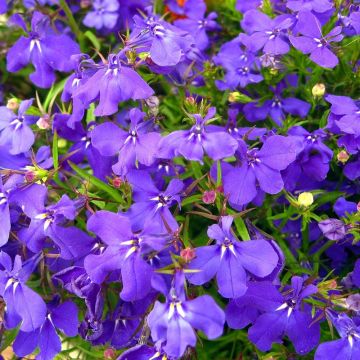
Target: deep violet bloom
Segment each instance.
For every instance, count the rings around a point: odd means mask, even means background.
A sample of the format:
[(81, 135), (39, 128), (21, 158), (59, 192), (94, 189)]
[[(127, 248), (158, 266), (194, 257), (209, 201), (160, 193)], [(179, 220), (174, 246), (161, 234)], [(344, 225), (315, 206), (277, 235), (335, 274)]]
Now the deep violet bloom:
[(327, 239), (335, 241), (343, 239), (345, 236), (347, 231), (346, 226), (341, 220), (333, 218), (328, 218), (330, 219), (323, 220), (318, 223), (318, 225), (323, 234)]
[(92, 10), (88, 12), (83, 20), (83, 24), (88, 27), (93, 27), (99, 30), (103, 28), (112, 29), (114, 28), (117, 22), (119, 15), (118, 11), (120, 6), (118, 0), (93, 0), (92, 3)]
[(45, 186), (38, 187), (39, 205), (36, 209), (32, 208), (25, 208), (23, 211), (31, 220), (29, 227), (21, 230), (18, 234), (20, 240), (32, 251), (36, 253), (40, 252), (47, 246), (46, 239), (49, 237), (60, 251), (60, 256), (64, 259), (75, 259), (89, 253), (93, 242), (92, 238), (80, 229), (74, 226), (65, 227), (66, 223), (75, 219), (77, 211), (77, 204), (76, 200), (71, 200), (67, 195), (63, 195), (57, 203), (45, 207), (45, 202), (47, 191)]
[(293, 22), (293, 19), (288, 15), (280, 15), (273, 19), (272, 19), (265, 14), (257, 10), (253, 9), (246, 12), (241, 23), (242, 28), (250, 35), (250, 41), (252, 45), (252, 49), (257, 51), (263, 49), (264, 54), (265, 53), (274, 55), (285, 54), (290, 50), (290, 48), (286, 31), (289, 29)]
[(207, 31), (212, 31), (221, 30), (220, 26), (216, 22), (217, 14), (214, 12), (212, 12), (205, 17), (206, 7), (206, 3), (202, 0), (187, 0), (184, 7), (184, 10), (186, 17), (185, 19), (175, 20), (174, 25), (190, 33), (194, 37), (196, 46), (201, 50), (206, 50), (209, 46), (209, 39), (207, 35)]
[(273, 194), (280, 192), (283, 188), (284, 184), (280, 171), (286, 169), (296, 158), (298, 150), (298, 144), (295, 138), (274, 135), (267, 138), (260, 150), (256, 148), (249, 149), (243, 140), (239, 140), (239, 148), (238, 152), (239, 164), (225, 172), (223, 175), (224, 193), (228, 195), (231, 202), (237, 205), (243, 205), (252, 201), (258, 193), (257, 184), (258, 182), (260, 189), (266, 193)]
[(55, 82), (55, 70), (66, 72), (72, 70), (71, 56), (80, 53), (80, 48), (70, 37), (64, 34), (56, 34), (50, 25), (49, 18), (37, 11), (35, 11), (32, 18), (31, 25), (31, 30), (27, 32), (25, 23), (19, 15), (16, 22), (28, 35), (28, 37), (21, 36), (19, 39), (7, 53), (7, 70), (11, 72), (16, 72), (27, 65), (30, 61), (34, 65), (35, 71), (30, 76), (30, 80), (36, 85), (43, 88), (48, 88)]
[(80, 100), (86, 109), (92, 103), (99, 100), (99, 103), (95, 109), (94, 114), (97, 116), (111, 115), (118, 111), (118, 106), (119, 102), (125, 101), (130, 99), (134, 100), (145, 99), (151, 96), (154, 92), (146, 82), (131, 68), (122, 64), (118, 55), (110, 54), (108, 58), (108, 64), (97, 64), (97, 71), (85, 82), (80, 84), (73, 92), (72, 97)]
[(180, 272), (175, 273), (173, 282), (169, 292), (162, 291), (166, 297), (166, 303), (161, 303), (157, 300), (147, 319), (147, 323), (151, 331), (151, 336), (155, 342), (166, 342), (162, 349), (169, 355), (178, 358), (182, 356), (188, 346), (195, 346), (196, 342), (196, 334), (194, 328), (203, 331), (209, 339), (214, 339), (218, 337), (222, 334), (225, 317), (223, 310), (218, 306), (211, 296), (207, 295), (200, 296), (192, 300), (187, 300), (184, 289), (184, 274)]
[(332, 322), (340, 335), (341, 339), (327, 342), (320, 344), (315, 353), (314, 360), (329, 360), (333, 359), (350, 360), (354, 360), (360, 358), (360, 326), (358, 322), (356, 322), (347, 315), (343, 313), (344, 314), (334, 315), (330, 316)]
[(301, 36), (289, 36), (290, 41), (294, 47), (305, 54), (310, 54), (310, 59), (320, 66), (327, 68), (334, 68), (338, 63), (338, 59), (335, 54), (331, 50), (331, 43), (340, 41), (344, 38), (341, 34), (342, 27), (338, 26), (331, 30), (327, 35), (323, 36), (321, 28), (321, 24), (315, 15), (308, 11), (303, 11), (298, 14), (297, 31), (303, 35)]
[(28, 287), (26, 283), (36, 266), (39, 260), (38, 256), (33, 257), (24, 263), (19, 255), (15, 255), (14, 262), (7, 253), (0, 251), (0, 294), (6, 303), (5, 322), (6, 328), (15, 328), (21, 321), (20, 330), (24, 332), (30, 332), (36, 330), (44, 323), (46, 314), (46, 306), (41, 296)]
[(248, 292), (242, 297), (231, 301), (226, 311), (226, 316), (229, 326), (236, 329), (244, 327), (251, 323), (253, 324), (248, 331), (248, 338), (262, 351), (269, 351), (274, 343), (282, 343), (283, 336), (287, 335), (293, 344), (297, 353), (303, 355), (312, 350), (318, 343), (320, 339), (320, 327), (311, 314), (311, 306), (303, 302), (304, 299), (309, 297), (317, 292), (317, 287), (313, 285), (306, 285), (303, 278), (294, 275), (291, 281), (291, 286), (285, 288), (281, 294), (273, 284), (266, 282), (262, 282), (249, 284)]
[(141, 230), (149, 224), (158, 227), (160, 233), (163, 233), (169, 230), (169, 228), (173, 231), (177, 230), (179, 226), (168, 208), (176, 204), (180, 205), (181, 195), (184, 185), (182, 181), (176, 178), (171, 180), (164, 191), (159, 190), (155, 185), (148, 172), (144, 171), (132, 171), (126, 176), (133, 190), (133, 195), (132, 195), (134, 202), (128, 211), (128, 215), (131, 220), (133, 229), (136, 231)]
[(148, 359), (155, 360), (170, 360), (174, 359), (175, 360), (175, 358), (169, 357), (168, 356), (161, 348), (159, 349), (146, 345), (137, 345), (122, 353), (117, 359), (118, 360), (150, 360)]
[(134, 169), (137, 163), (149, 166), (155, 161), (155, 157), (157, 153), (159, 142), (161, 138), (160, 134), (150, 130), (153, 124), (152, 120), (144, 121), (145, 113), (141, 112), (138, 108), (134, 108), (129, 111), (130, 125), (129, 130), (125, 131), (113, 123), (107, 122), (95, 127), (91, 134), (91, 144), (104, 156), (112, 156), (118, 153), (118, 162), (113, 167), (114, 173), (122, 176), (127, 174), (129, 170)]
[(289, 85), (288, 82), (296, 88), (297, 78), (291, 79), (291, 81), (288, 76), (288, 81), (283, 80), (274, 87), (270, 87), (270, 89), (273, 94), (272, 98), (264, 101), (262, 104), (256, 102), (245, 104), (243, 111), (247, 120), (252, 122), (255, 121), (264, 120), (269, 116), (278, 126), (282, 126), (283, 122), (288, 114), (302, 118), (306, 117), (311, 107), (309, 103), (294, 97), (288, 97), (284, 98), (282, 94)]
[(202, 162), (205, 151), (208, 156), (214, 160), (218, 160), (224, 158), (233, 156), (238, 146), (236, 140), (231, 137), (228, 133), (219, 129), (211, 131), (211, 126), (207, 126), (207, 124), (215, 115), (216, 109), (213, 107), (208, 110), (207, 116), (203, 117), (199, 114), (193, 114), (195, 122), (191, 129), (175, 131), (164, 137), (162, 139), (160, 143), (159, 157), (167, 158), (171, 158), (182, 155), (185, 159)]
[(108, 273), (115, 270), (121, 270), (121, 275), (123, 287), (120, 296), (123, 300), (132, 301), (140, 299), (146, 296), (149, 292), (151, 288), (151, 284), (152, 268), (143, 257), (152, 250), (161, 250), (165, 245), (166, 237), (157, 236), (153, 234), (149, 228), (137, 233), (133, 233), (130, 221), (131, 217), (127, 218), (122, 214), (118, 214), (107, 211), (99, 211), (90, 217), (87, 224), (87, 229), (99, 236), (102, 241), (106, 244), (106, 248), (98, 255), (90, 254), (85, 259), (84, 266), (92, 281), (100, 285), (105, 279)]
[(278, 263), (278, 256), (273, 247), (265, 240), (244, 241), (240, 242), (235, 236), (231, 230), (231, 225), (234, 219), (230, 216), (223, 216), (220, 221), (220, 225), (216, 224), (209, 227), (207, 233), (210, 239), (216, 240), (216, 244), (208, 246), (199, 247), (195, 248), (196, 258), (190, 262), (190, 268), (194, 270), (200, 270), (199, 272), (187, 274), (188, 281), (197, 285), (204, 284), (216, 276), (220, 294), (227, 298), (235, 298), (245, 294), (247, 287), (247, 276), (246, 271), (258, 277), (265, 277), (273, 272)]
[(57, 306), (51, 303), (48, 306), (48, 311), (46, 319), (42, 326), (33, 331), (29, 332), (20, 331), (15, 340), (13, 346), (14, 351), (17, 356), (23, 357), (33, 352), (38, 345), (40, 352), (36, 359), (43, 360), (52, 360), (61, 350), (61, 340), (55, 329), (61, 330), (66, 336), (71, 337), (76, 336), (78, 332), (78, 311), (76, 305), (71, 301), (67, 301)]
[(5, 106), (0, 106), (0, 146), (5, 145), (9, 148), (10, 154), (15, 155), (28, 151), (34, 143), (35, 137), (29, 125), (33, 124), (38, 117), (30, 115), (26, 115), (27, 111), (32, 104), (33, 99), (25, 100), (20, 103), (18, 110), (16, 114)]

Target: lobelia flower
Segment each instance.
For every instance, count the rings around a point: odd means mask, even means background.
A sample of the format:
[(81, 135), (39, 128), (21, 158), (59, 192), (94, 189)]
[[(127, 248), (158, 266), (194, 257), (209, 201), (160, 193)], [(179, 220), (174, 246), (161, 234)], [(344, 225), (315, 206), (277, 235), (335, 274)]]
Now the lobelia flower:
[(218, 80), (216, 82), (217, 87), (221, 90), (229, 89), (234, 90), (239, 87), (244, 87), (251, 83), (258, 83), (263, 80), (263, 76), (259, 73), (260, 63), (251, 50), (251, 42), (245, 34), (240, 34), (238, 37), (229, 42), (228, 42), (221, 46), (219, 53), (213, 57), (213, 60), (216, 65), (221, 66), (226, 70), (224, 81)]
[(80, 47), (71, 38), (64, 34), (56, 34), (50, 25), (49, 18), (37, 11), (35, 11), (32, 18), (30, 31), (26, 31), (26, 25), (22, 19), (18, 14), (14, 21), (17, 25), (22, 27), (24, 31), (28, 33), (28, 37), (21, 36), (20, 38), (7, 53), (7, 70), (11, 72), (16, 72), (27, 65), (30, 61), (34, 65), (35, 71), (30, 76), (30, 80), (36, 85), (43, 88), (48, 88), (55, 82), (55, 70), (66, 72), (72, 70), (71, 56), (80, 53)]
[(266, 14), (254, 9), (253, 9), (246, 12), (242, 21), (241, 22), (241, 26), (244, 30), (244, 31), (250, 35), (250, 40), (253, 50), (257, 51), (262, 49), (264, 53), (275, 55), (286, 54), (290, 49), (288, 38), (286, 31), (292, 26), (293, 20), (291, 16), (287, 15), (280, 15), (273, 19), (269, 18)]
[(244, 13), (249, 10), (258, 8), (259, 7), (262, 5), (262, 0), (249, 0), (245, 2), (242, 0), (237, 0), (236, 3), (236, 8), (239, 12)]
[(243, 205), (252, 201), (258, 193), (257, 184), (259, 184), (260, 189), (266, 193), (273, 194), (279, 193), (284, 188), (284, 183), (280, 171), (286, 169), (291, 163), (295, 161), (298, 150), (298, 143), (295, 138), (276, 135), (267, 138), (260, 150), (256, 148), (249, 149), (243, 140), (238, 140), (239, 146), (238, 154), (239, 164), (234, 167), (229, 168), (223, 175), (224, 193), (228, 195), (231, 202), (237, 205)]
[(166, 238), (154, 235), (150, 228), (144, 230), (140, 232), (134, 233), (129, 219), (123, 215), (114, 213), (107, 211), (99, 211), (90, 217), (87, 224), (87, 229), (99, 236), (102, 241), (107, 245), (104, 251), (97, 255), (90, 254), (85, 259), (84, 266), (91, 280), (100, 285), (105, 279), (108, 273), (115, 270), (121, 270), (121, 274), (123, 287), (119, 297), (126, 301), (132, 301), (144, 298), (149, 292), (151, 288), (151, 284), (152, 268), (143, 257), (152, 250), (160, 250), (164, 245)]
[(318, 223), (318, 225), (323, 234), (327, 239), (331, 240), (336, 241), (340, 240), (344, 238), (347, 232), (346, 226), (345, 225), (341, 220), (337, 219), (329, 218), (330, 219), (323, 220)]
[(283, 337), (287, 335), (290, 340), (293, 344), (297, 353), (303, 355), (309, 352), (318, 344), (320, 337), (320, 327), (318, 322), (315, 322), (311, 314), (311, 306), (303, 303), (304, 299), (309, 297), (317, 292), (317, 287), (313, 285), (306, 285), (301, 277), (294, 276), (291, 281), (291, 286), (285, 287), (283, 293), (280, 293), (274, 285), (269, 282), (250, 283), (248, 292), (242, 297), (231, 301), (226, 311), (226, 316), (229, 327), (237, 329), (252, 324), (248, 332), (249, 340), (255, 344), (259, 350), (266, 352), (270, 350), (273, 343), (282, 343)]
[(360, 33), (360, 9), (359, 5), (350, 5), (349, 10), (349, 12), (347, 16), (342, 16), (339, 12), (338, 16), (340, 24), (343, 26), (343, 30), (346, 35), (349, 36), (359, 35)]
[(83, 24), (88, 27), (93, 27), (99, 30), (103, 28), (112, 29), (114, 28), (117, 22), (119, 15), (118, 11), (120, 6), (118, 0), (93, 0), (92, 3), (92, 11), (89, 11), (83, 20)]
[(184, 353), (188, 346), (196, 346), (196, 334), (194, 328), (203, 331), (209, 339), (214, 339), (222, 335), (225, 318), (223, 311), (209, 295), (200, 296), (192, 300), (187, 300), (185, 295), (184, 286), (184, 275), (182, 271), (176, 272), (169, 293), (166, 288), (159, 289), (166, 297), (166, 302), (162, 303), (156, 301), (154, 307), (148, 316), (147, 321), (149, 327), (151, 331), (151, 337), (156, 342), (167, 342), (162, 347), (166, 354), (175, 358), (180, 358)]
[(38, 118), (38, 116), (26, 115), (26, 113), (33, 103), (33, 99), (25, 100), (20, 103), (19, 108), (16, 114), (5, 106), (0, 106), (0, 146), (6, 145), (10, 154), (15, 155), (23, 153), (29, 150), (33, 144), (35, 139), (34, 134), (29, 125), (34, 124)]
[(171, 358), (164, 352), (160, 346), (155, 347), (151, 347), (147, 345), (137, 345), (135, 346), (130, 348), (121, 354), (119, 358), (116, 360), (150, 360), (148, 359), (155, 360), (175, 360), (175, 358), (171, 357)]
[(88, 253), (92, 247), (93, 239), (77, 227), (73, 226), (65, 227), (64, 224), (76, 218), (76, 208), (77, 202), (70, 199), (67, 195), (63, 195), (57, 203), (46, 207), (44, 205), (47, 193), (46, 187), (42, 186), (38, 188), (38, 195), (41, 199), (39, 207), (35, 209), (31, 208), (25, 208), (24, 212), (31, 220), (29, 227), (21, 230), (18, 234), (20, 240), (32, 251), (36, 253), (41, 252), (46, 245), (46, 239), (49, 237), (60, 250), (60, 256), (64, 259), (68, 260), (78, 258)]
[(305, 10), (310, 10), (315, 12), (316, 13), (321, 13), (326, 12), (332, 9), (333, 9), (334, 5), (330, 0), (288, 0), (286, 3), (287, 8), (288, 8), (296, 12), (299, 12)]
[(6, 328), (15, 328), (21, 321), (20, 330), (27, 333), (36, 330), (44, 323), (46, 314), (46, 306), (41, 296), (29, 288), (26, 283), (40, 259), (37, 255), (24, 263), (23, 264), (20, 256), (16, 255), (13, 261), (7, 253), (0, 251), (0, 294), (6, 303), (5, 320), (5, 324)]
[(184, 187), (183, 181), (176, 179), (172, 179), (164, 191), (160, 191), (155, 185), (147, 171), (132, 171), (126, 176), (133, 190), (132, 199), (133, 197), (134, 202), (128, 211), (128, 215), (131, 220), (133, 229), (136, 231), (140, 230), (150, 224), (155, 227), (158, 227), (159, 233), (166, 233), (169, 228), (174, 231), (178, 229), (179, 227), (169, 208), (176, 203), (180, 206), (181, 193)]
[(206, 3), (202, 0), (187, 0), (184, 7), (184, 10), (186, 18), (184, 19), (176, 20), (174, 23), (175, 26), (188, 32), (194, 37), (196, 46), (201, 50), (204, 50), (208, 48), (210, 43), (207, 35), (207, 31), (217, 31), (222, 28), (216, 23), (217, 14), (214, 12), (212, 12), (205, 17), (206, 7)]
[(341, 35), (342, 27), (338, 26), (331, 30), (327, 35), (323, 36), (320, 23), (315, 15), (308, 11), (303, 11), (298, 14), (297, 31), (303, 35), (297, 37), (290, 35), (289, 39), (294, 47), (305, 54), (310, 54), (310, 59), (320, 66), (327, 68), (334, 68), (338, 63), (338, 59), (335, 54), (331, 50), (331, 42), (340, 42), (343, 38), (343, 35)]
[(118, 111), (118, 106), (119, 102), (125, 101), (130, 99), (134, 100), (145, 99), (151, 96), (154, 92), (144, 80), (131, 68), (121, 64), (120, 56), (114, 54), (110, 54), (107, 63), (97, 65), (93, 65), (98, 69), (86, 82), (82, 83), (73, 91), (72, 98), (80, 100), (86, 109), (92, 103), (99, 100), (99, 103), (95, 109), (94, 115), (99, 116), (111, 115)]
[(272, 99), (266, 100), (261, 104), (255, 102), (251, 103), (245, 104), (243, 109), (246, 119), (251, 122), (255, 121), (264, 120), (269, 116), (278, 126), (282, 126), (287, 114), (304, 118), (306, 117), (311, 107), (310, 104), (302, 100), (292, 97), (282, 98), (282, 92), (289, 86), (288, 83), (296, 87), (297, 83), (297, 77), (291, 80), (289, 75), (286, 81), (282, 81), (277, 84), (275, 88), (269, 87), (273, 95)]
[(112, 156), (118, 153), (118, 162), (112, 167), (115, 174), (124, 176), (139, 163), (148, 166), (152, 165), (155, 160), (155, 156), (157, 155), (158, 145), (161, 138), (160, 134), (151, 130), (153, 124), (152, 120), (144, 121), (145, 113), (141, 112), (138, 108), (134, 108), (129, 111), (130, 125), (128, 132), (123, 130), (113, 123), (107, 122), (99, 125), (91, 132), (91, 144), (104, 156)]
[(159, 157), (170, 158), (181, 155), (188, 160), (198, 161), (202, 163), (204, 152), (213, 160), (217, 160), (234, 155), (238, 145), (235, 139), (234, 139), (227, 133), (218, 129), (211, 129), (211, 127), (206, 124), (215, 116), (216, 109), (212, 106), (204, 118), (199, 114), (194, 114), (192, 115), (195, 120), (195, 125), (189, 130), (183, 130), (175, 131), (162, 138), (159, 147)]
[(135, 15), (133, 19), (135, 24), (129, 40), (126, 43), (126, 47), (130, 49), (135, 49), (137, 53), (148, 52), (152, 62), (159, 66), (164, 67), (174, 66), (178, 64), (184, 56), (194, 44), (194, 39), (189, 33), (178, 28), (162, 20), (158, 16), (151, 14), (145, 18)]
[(201, 271), (187, 275), (189, 282), (198, 285), (204, 284), (210, 280), (216, 275), (219, 291), (222, 296), (228, 298), (235, 298), (245, 294), (247, 287), (247, 272), (261, 278), (271, 274), (278, 263), (278, 256), (273, 247), (265, 240), (245, 241), (239, 242), (231, 230), (231, 225), (233, 221), (232, 216), (223, 216), (218, 224), (209, 227), (207, 233), (210, 239), (216, 239), (216, 245), (198, 247), (195, 248), (196, 258), (190, 262), (190, 268)]
[(354, 360), (360, 357), (360, 324), (343, 313), (338, 315), (331, 314), (330, 317), (341, 338), (337, 340), (325, 342), (319, 345), (315, 353), (314, 360), (329, 360), (333, 359), (350, 360)]
[(40, 351), (36, 358), (40, 360), (52, 360), (61, 350), (61, 339), (55, 330), (58, 329), (62, 331), (66, 336), (71, 337), (76, 336), (78, 332), (78, 311), (76, 305), (71, 301), (67, 301), (57, 306), (51, 303), (48, 306), (48, 310), (45, 322), (40, 327), (33, 331), (29, 332), (20, 331), (17, 336), (13, 344), (13, 348), (16, 355), (22, 357), (32, 353), (38, 345)]

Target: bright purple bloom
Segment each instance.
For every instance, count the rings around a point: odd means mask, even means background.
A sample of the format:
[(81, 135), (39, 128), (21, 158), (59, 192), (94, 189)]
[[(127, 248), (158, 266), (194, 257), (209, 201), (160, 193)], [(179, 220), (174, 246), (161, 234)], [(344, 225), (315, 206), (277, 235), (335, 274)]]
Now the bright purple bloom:
[(92, 1), (92, 7), (93, 7), (92, 11), (89, 11), (83, 20), (83, 24), (88, 27), (93, 27), (99, 30), (103, 28), (112, 29), (114, 28), (117, 22), (119, 15), (118, 11), (120, 6), (118, 0), (96, 0)]
[(190, 33), (194, 37), (196, 46), (201, 50), (206, 50), (209, 46), (209, 39), (207, 35), (207, 31), (216, 31), (221, 29), (214, 19), (218, 18), (216, 12), (212, 12), (205, 17), (206, 7), (206, 3), (202, 0), (187, 0), (184, 7), (184, 10), (186, 17), (185, 19), (175, 20), (174, 25)]
[(48, 313), (45, 322), (38, 328), (30, 332), (26, 332), (20, 331), (15, 340), (13, 345), (14, 351), (17, 356), (23, 357), (33, 352), (37, 346), (39, 346), (40, 352), (36, 359), (43, 360), (52, 360), (61, 350), (61, 340), (55, 329), (60, 330), (69, 337), (77, 336), (78, 330), (78, 311), (76, 306), (72, 301), (67, 301), (55, 307), (55, 304), (49, 304), (48, 309)]
[(133, 190), (133, 197), (134, 203), (130, 208), (127, 215), (130, 217), (134, 230), (140, 230), (150, 224), (154, 226), (158, 226), (161, 233), (166, 232), (168, 227), (174, 231), (179, 227), (169, 208), (175, 204), (180, 205), (181, 193), (184, 187), (183, 181), (176, 179), (172, 179), (164, 191), (160, 191), (154, 184), (149, 174), (144, 171), (132, 171), (126, 176), (131, 185)]
[(199, 114), (193, 114), (195, 121), (195, 125), (189, 130), (183, 130), (175, 131), (161, 139), (159, 154), (160, 152), (160, 157), (167, 158), (182, 155), (185, 159), (202, 162), (205, 151), (208, 156), (214, 160), (218, 160), (224, 158), (234, 155), (237, 147), (237, 143), (227, 132), (216, 129), (211, 130), (211, 126), (207, 126), (207, 123), (214, 117), (216, 110), (215, 108), (210, 108), (207, 114), (204, 118)]
[(340, 41), (344, 38), (341, 34), (342, 27), (340, 26), (336, 27), (327, 34), (328, 35), (323, 36), (321, 26), (321, 24), (315, 15), (308, 11), (304, 11), (298, 14), (297, 31), (303, 35), (301, 36), (289, 36), (290, 41), (294, 47), (305, 54), (310, 54), (310, 59), (320, 66), (327, 68), (334, 68), (338, 63), (338, 59), (335, 54), (331, 50), (331, 43)]
[(35, 71), (30, 76), (30, 80), (36, 85), (43, 88), (48, 88), (55, 82), (55, 70), (66, 72), (72, 70), (71, 56), (80, 53), (79, 47), (71, 38), (64, 34), (57, 34), (50, 25), (49, 18), (35, 10), (31, 24), (31, 30), (27, 31), (23, 19), (17, 21), (17, 24), (23, 28), (27, 33), (28, 37), (21, 36), (20, 38), (7, 53), (7, 70), (11, 72), (16, 72), (27, 65), (30, 61), (34, 65)]
[(252, 49), (256, 51), (263, 49), (264, 53), (273, 55), (286, 54), (290, 49), (288, 38), (286, 31), (289, 29), (293, 22), (293, 19), (288, 15), (280, 15), (273, 19), (272, 19), (265, 14), (255, 9), (246, 12), (241, 23), (242, 28), (250, 35), (250, 41), (252, 45)]
[(102, 283), (109, 272), (116, 270), (121, 270), (121, 275), (123, 286), (120, 296), (123, 300), (132, 301), (140, 299), (146, 296), (149, 292), (151, 288), (151, 284), (152, 268), (144, 258), (145, 254), (153, 250), (159, 250), (165, 246), (166, 237), (152, 235), (151, 231), (144, 230), (135, 234), (132, 230), (129, 218), (122, 215), (106, 211), (98, 211), (88, 220), (87, 229), (99, 236), (102, 241), (106, 244), (106, 248), (98, 255), (89, 254), (86, 258), (84, 264), (86, 270), (92, 281), (98, 284)]
[(229, 200), (236, 205), (243, 205), (252, 201), (256, 196), (258, 192), (257, 183), (262, 191), (271, 194), (276, 194), (283, 189), (284, 183), (280, 171), (286, 169), (291, 163), (295, 161), (298, 150), (298, 145), (296, 139), (277, 135), (273, 135), (266, 139), (261, 149), (253, 148), (249, 150), (244, 141), (239, 140), (239, 149), (237, 155), (239, 162), (236, 166), (230, 169), (223, 174), (224, 193), (229, 196)]
[(316, 13), (323, 13), (333, 9), (334, 5), (330, 0), (288, 0), (286, 4), (287, 7), (293, 11), (298, 12), (306, 10), (315, 12)]
[(7, 328), (15, 328), (21, 321), (20, 330), (24, 332), (30, 332), (36, 330), (44, 323), (46, 314), (46, 306), (41, 296), (29, 288), (26, 283), (39, 260), (39, 257), (33, 257), (23, 264), (20, 256), (16, 255), (13, 262), (8, 254), (2, 251), (0, 254), (0, 294), (6, 303), (5, 324)]
[(222, 310), (209, 295), (200, 296), (192, 300), (187, 300), (184, 291), (184, 277), (183, 273), (176, 273), (169, 293), (164, 293), (167, 302), (163, 303), (156, 301), (153, 309), (148, 316), (147, 321), (151, 331), (151, 336), (155, 342), (161, 341), (166, 343), (163, 349), (168, 355), (178, 358), (182, 356), (188, 346), (195, 346), (196, 342), (196, 334), (194, 328), (203, 331), (209, 339), (214, 339), (222, 335), (225, 316)]
[(29, 125), (33, 124), (38, 117), (25, 114), (32, 104), (33, 99), (29, 100), (25, 100), (20, 103), (17, 114), (10, 110), (4, 106), (0, 106), (0, 146), (5, 145), (9, 147), (10, 154), (15, 155), (28, 151), (34, 143), (35, 137)]
[(220, 225), (213, 225), (209, 227), (207, 233), (210, 239), (216, 239), (216, 245), (199, 247), (195, 248), (196, 258), (190, 262), (190, 268), (201, 271), (187, 275), (189, 282), (198, 285), (204, 284), (216, 276), (220, 294), (227, 298), (235, 298), (245, 294), (247, 287), (247, 276), (246, 271), (260, 278), (271, 274), (277, 265), (278, 261), (278, 256), (271, 245), (265, 240), (259, 240), (239, 242), (231, 229), (231, 225), (234, 219), (230, 216), (221, 217)]
[(123, 130), (113, 123), (107, 122), (95, 127), (91, 134), (91, 144), (104, 156), (112, 156), (118, 153), (118, 162), (113, 167), (113, 171), (118, 175), (125, 175), (139, 163), (144, 165), (149, 166), (155, 161), (155, 157), (157, 153), (159, 142), (161, 138), (160, 134), (151, 130), (153, 124), (152, 120), (144, 121), (145, 113), (141, 112), (138, 108), (134, 108), (129, 111), (130, 127), (127, 132)]
[(97, 71), (85, 82), (80, 84), (73, 92), (72, 99), (79, 99), (86, 109), (92, 103), (98, 100), (100, 101), (94, 112), (95, 116), (100, 116), (111, 115), (118, 111), (118, 106), (119, 102), (125, 101), (130, 99), (134, 100), (145, 99), (153, 95), (153, 91), (143, 79), (130, 67), (122, 65), (119, 56), (110, 53), (108, 59), (108, 63), (96, 65)]
[(329, 360), (333, 359), (350, 360), (354, 360), (360, 358), (360, 327), (359, 323), (357, 323), (347, 315), (343, 313), (343, 314), (331, 316), (331, 319), (341, 338), (337, 340), (327, 342), (320, 344), (315, 354), (315, 360)]

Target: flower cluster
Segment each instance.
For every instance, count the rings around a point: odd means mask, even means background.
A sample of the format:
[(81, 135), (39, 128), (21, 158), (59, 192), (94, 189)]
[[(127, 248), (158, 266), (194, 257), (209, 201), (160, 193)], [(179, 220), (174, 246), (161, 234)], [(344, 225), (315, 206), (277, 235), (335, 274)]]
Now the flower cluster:
[(359, 66), (360, 5), (359, 1), (303, 0), (243, 0), (231, 1), (189, 0), (60, 0), (14, 1), (0, 0), (1, 53), (0, 108), (0, 348), (18, 357), (50, 360), (63, 355), (68, 359), (244, 359), (280, 359), (351, 360), (360, 358), (360, 197), (360, 133)]

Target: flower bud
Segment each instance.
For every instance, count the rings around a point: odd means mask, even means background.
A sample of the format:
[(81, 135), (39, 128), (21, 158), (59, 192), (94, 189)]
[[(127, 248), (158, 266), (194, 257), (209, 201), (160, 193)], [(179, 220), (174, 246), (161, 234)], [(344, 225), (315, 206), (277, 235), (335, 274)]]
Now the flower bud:
[(341, 220), (332, 218), (329, 218), (318, 223), (318, 225), (323, 234), (327, 239), (335, 241), (340, 240), (344, 238), (346, 234), (346, 229), (345, 225)]
[(186, 248), (182, 250), (181, 249), (180, 255), (183, 260), (185, 260), (185, 262), (189, 262), (195, 258), (195, 250), (191, 248)]
[(312, 95), (316, 98), (320, 98), (325, 94), (326, 88), (324, 84), (322, 83), (318, 83), (314, 85), (312, 89)]
[(120, 177), (115, 177), (112, 181), (112, 185), (116, 188), (120, 188), (121, 185), (123, 181), (122, 180)]
[(60, 138), (59, 140), (58, 138), (58, 148), (65, 148), (67, 144), (67, 141), (64, 139)]
[(11, 110), (14, 111), (18, 109), (19, 107), (19, 103), (17, 99), (16, 98), (12, 98), (8, 100), (6, 107)]
[(342, 163), (344, 164), (345, 163), (349, 160), (350, 156), (345, 150), (341, 150), (337, 155), (337, 160)]
[(150, 96), (149, 98), (145, 100), (146, 104), (147, 104), (152, 115), (156, 116), (158, 114), (159, 110), (159, 98), (156, 96)]
[(252, 99), (248, 96), (239, 92), (231, 92), (228, 97), (228, 101), (231, 103), (247, 103), (252, 102)]
[(114, 349), (113, 348), (109, 348), (104, 351), (104, 359), (111, 360), (116, 358), (116, 353)]
[(30, 170), (25, 173), (25, 181), (29, 183), (31, 183), (35, 181), (36, 177), (36, 173), (34, 171)]
[(353, 311), (359, 312), (360, 310), (360, 294), (352, 294), (346, 298), (346, 304), (349, 309)]
[(81, 0), (80, 3), (80, 7), (83, 9), (90, 7), (92, 2), (90, 1), (92, 0)]
[(190, 96), (185, 99), (185, 100), (187, 104), (191, 105), (195, 105), (196, 103), (196, 101), (194, 97), (192, 96)]
[(360, 202), (358, 202), (357, 205), (357, 211), (360, 212)]
[(36, 123), (36, 124), (39, 128), (43, 130), (47, 130), (51, 128), (50, 117), (48, 114), (45, 114), (39, 118)]
[(308, 207), (313, 204), (314, 200), (312, 193), (308, 192), (304, 192), (300, 194), (299, 193), (298, 199), (298, 203), (299, 205), (304, 207)]
[(209, 190), (211, 191), (204, 191), (204, 192), (202, 196), (202, 201), (206, 204), (213, 204), (215, 202), (216, 196), (216, 192), (213, 190)]

